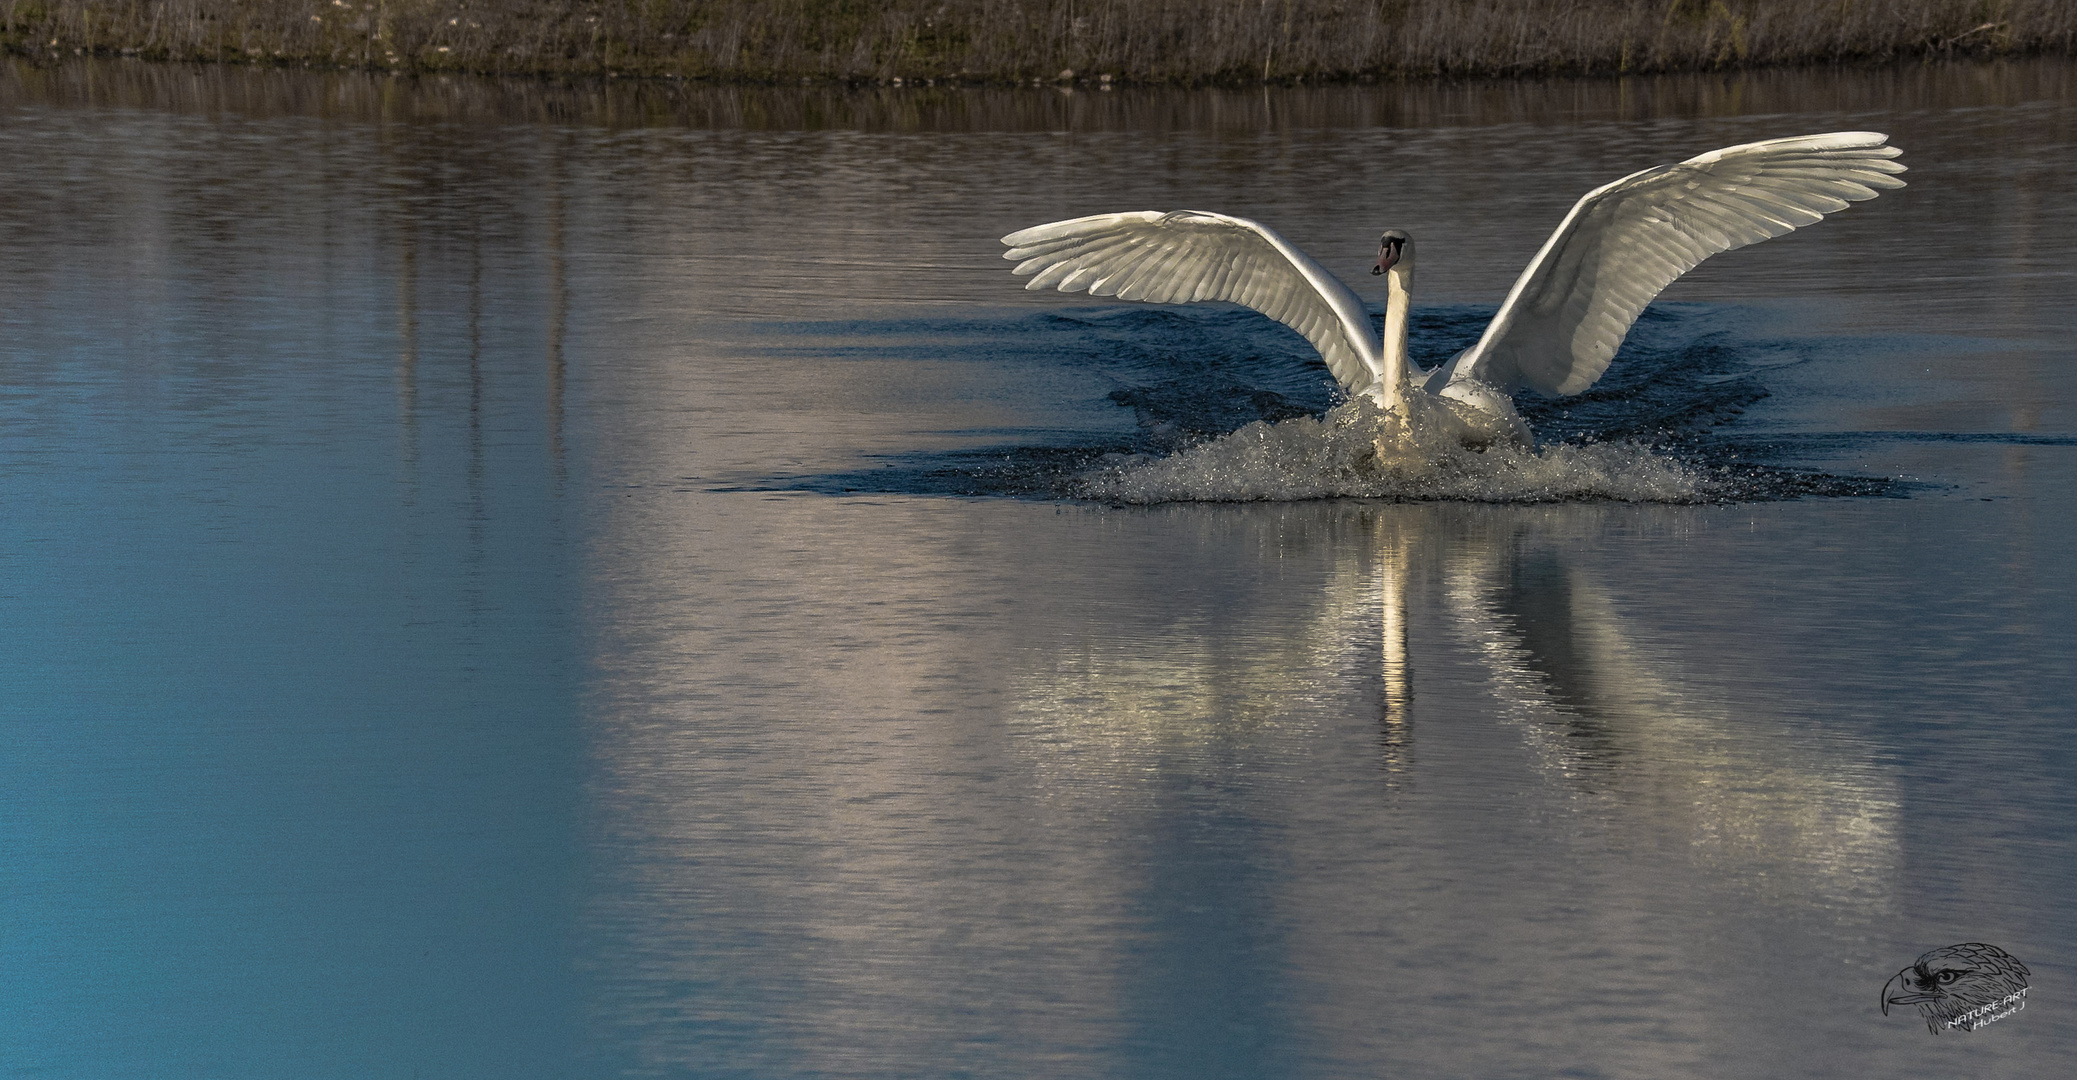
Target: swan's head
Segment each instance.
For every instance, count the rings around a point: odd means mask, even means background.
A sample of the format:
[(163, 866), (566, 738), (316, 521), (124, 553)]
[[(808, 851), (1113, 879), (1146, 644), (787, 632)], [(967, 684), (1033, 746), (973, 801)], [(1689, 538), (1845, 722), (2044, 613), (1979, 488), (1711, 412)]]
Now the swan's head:
[(1410, 277), (1413, 269), (1414, 246), (1411, 236), (1404, 231), (1393, 229), (1381, 234), (1379, 258), (1372, 271), (1372, 275), (1381, 275), (1397, 268), (1403, 276)]

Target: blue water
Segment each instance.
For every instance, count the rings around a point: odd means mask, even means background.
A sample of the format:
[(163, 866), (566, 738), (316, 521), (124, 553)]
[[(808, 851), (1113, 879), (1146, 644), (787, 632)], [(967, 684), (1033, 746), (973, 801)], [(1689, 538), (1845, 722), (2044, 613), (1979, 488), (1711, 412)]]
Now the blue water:
[[(2077, 458), (2075, 68), (2042, 63), (1660, 80), (1194, 94), (888, 93), (500, 83), (102, 63), (0, 69), (0, 1072), (25, 1077), (1591, 1076), (2053, 1075), (2077, 1045), (2073, 585)], [(1262, 431), (1303, 432), (1337, 397), (1299, 338), (1235, 309), (1157, 308), (1021, 292), (994, 238), (1033, 223), (1097, 210), (1197, 206), (1263, 218), (1358, 285), (1381, 225), (1423, 237), (1415, 359), (1432, 364), (1474, 336), (1521, 264), (1579, 191), (1661, 159), (1755, 138), (1850, 127), (1890, 131), (1913, 186), (1695, 272), (1649, 312), (1593, 394), (1521, 404), (1563, 483), (1485, 498), (1270, 498), (1305, 478), (1301, 456), (1216, 478), (1231, 501), (1108, 498), (1088, 477), (1221, 457)], [(1883, 983), (1932, 947), (1997, 943), (2033, 970), (2028, 1010), (1976, 1032), (1930, 1035), (1911, 1007), (1878, 1010)], [(1624, 466), (1686, 479), (1641, 502), (1582, 476)]]
[[(1089, 479), (1118, 456), (1161, 457), (1218, 440), (1248, 425), (1324, 414), (1346, 398), (1300, 337), (1233, 304), (1177, 308), (1118, 305), (1021, 315), (786, 324), (768, 330), (786, 335), (770, 353), (774, 361), (924, 359), (981, 370), (1046, 373), (1069, 394), (1086, 394), (1091, 383), (1109, 383), (1104, 399), (1131, 411), (1132, 427), (1121, 428), (1122, 414), (1093, 407), (1085, 415), (1092, 426), (1040, 432), (1021, 426), (962, 433), (1001, 441), (972, 448), (868, 455), (859, 468), (823, 475), (778, 475), (734, 489), (1018, 496), (1110, 501)], [(1698, 482), (1657, 496), (1613, 495), (1582, 482), (1529, 496), (1502, 484), (1471, 493), (1475, 501), (1572, 501), (1614, 497), (1703, 502), (1900, 493), (1920, 484), (1887, 475), (1840, 475), (1798, 466), (1802, 441), (1735, 426), (1748, 407), (1768, 397), (1763, 371), (1810, 362), (1838, 343), (1767, 339), (1747, 332), (1770, 315), (1743, 305), (1662, 304), (1640, 319), (1609, 377), (1582, 395), (1554, 400), (1523, 389), (1516, 407), (1545, 445), (1619, 443), (1654, 452), (1667, 463), (1692, 466)], [(1494, 313), (1492, 306), (1439, 304), (1423, 309), (1413, 321), (1413, 361), (1430, 369), (1472, 344)], [(1274, 498), (1268, 489), (1242, 485), (1216, 500)]]

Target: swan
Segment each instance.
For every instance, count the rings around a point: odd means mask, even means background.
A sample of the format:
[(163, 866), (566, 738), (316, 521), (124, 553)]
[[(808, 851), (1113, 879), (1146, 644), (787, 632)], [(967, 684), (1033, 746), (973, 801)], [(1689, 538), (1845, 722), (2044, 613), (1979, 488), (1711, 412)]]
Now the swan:
[(1431, 371), (1408, 362), (1405, 346), (1414, 267), (1414, 240), (1401, 229), (1383, 232), (1373, 273), (1388, 278), (1382, 337), (1374, 332), (1364, 303), (1352, 289), (1269, 227), (1247, 218), (1194, 210), (1112, 213), (1042, 224), (1001, 237), (1016, 274), (1033, 277), (1026, 287), (1161, 303), (1215, 300), (1239, 303), (1293, 328), (1317, 349), (1343, 390), (1402, 417), (1432, 416), (1448, 420), (1466, 444), (1533, 440), (1510, 398), (1522, 386), (1552, 397), (1578, 395), (1602, 376), (1638, 315), (1668, 284), (1712, 255), (1779, 236), (1903, 184), (1898, 149), (1876, 132), (1833, 132), (1745, 143), (1632, 173), (1583, 195), (1529, 262), (1477, 342)]

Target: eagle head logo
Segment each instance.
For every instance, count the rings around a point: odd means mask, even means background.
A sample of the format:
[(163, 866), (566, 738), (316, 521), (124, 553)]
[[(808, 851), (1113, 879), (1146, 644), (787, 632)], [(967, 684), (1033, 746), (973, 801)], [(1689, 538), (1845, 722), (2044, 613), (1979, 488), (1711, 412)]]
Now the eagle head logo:
[(1882, 990), (1882, 1012), (1887, 1015), (1891, 1005), (1916, 1005), (1931, 1031), (1938, 1033), (1943, 1026), (1971, 1032), (2015, 1005), (2022, 1006), (2030, 972), (2022, 962), (1998, 947), (1981, 943), (1962, 943), (1932, 950), (1891, 978)]

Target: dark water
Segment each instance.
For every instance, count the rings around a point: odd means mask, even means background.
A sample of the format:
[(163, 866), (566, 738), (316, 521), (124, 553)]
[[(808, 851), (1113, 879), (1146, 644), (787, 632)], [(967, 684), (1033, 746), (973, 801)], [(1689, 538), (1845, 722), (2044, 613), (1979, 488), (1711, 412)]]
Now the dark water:
[[(32, 1077), (1585, 1076), (2051, 1075), (2077, 1051), (2073, 584), (2077, 558), (2077, 67), (2044, 62), (1722, 78), (1204, 94), (835, 93), (426, 81), (111, 64), (0, 71), (0, 1069)], [(1752, 138), (1849, 128), (1885, 130), (1905, 149), (1911, 186), (1789, 237), (1706, 264), (1649, 313), (1597, 395), (1529, 409), (1550, 444), (1610, 448), (1743, 485), (1671, 503), (1310, 501), (1120, 506), (1071, 496), (1092, 462), (1150, 459), (1327, 407), (1333, 393), (1297, 338), (1247, 315), (1020, 293), (993, 238), (1028, 224), (1100, 210), (1199, 206), (1263, 219), (1355, 281), (1387, 224), (1422, 239), (1415, 356), (1434, 361), (1471, 334), (1576, 195), (1635, 168)], [(1884, 981), (1924, 951), (1964, 940), (2002, 945), (2033, 969), (2027, 1010), (1978, 1032), (1930, 1034), (1910, 1007), (1878, 1011)]]

